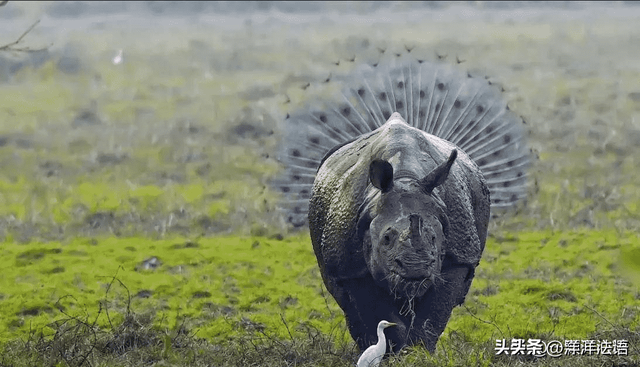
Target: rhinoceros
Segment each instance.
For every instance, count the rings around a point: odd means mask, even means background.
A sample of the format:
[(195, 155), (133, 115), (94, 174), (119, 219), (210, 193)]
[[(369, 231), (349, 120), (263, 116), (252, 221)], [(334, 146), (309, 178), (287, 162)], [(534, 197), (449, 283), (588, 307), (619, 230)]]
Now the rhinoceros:
[(281, 159), (287, 170), (277, 185), (285, 195), (285, 211), (291, 225), (302, 228), (308, 222), (313, 247), (325, 285), (344, 312), (350, 333), (362, 350), (376, 342), (376, 327), (381, 320), (397, 323), (387, 332), (393, 351), (420, 342), (433, 352), (455, 306), (464, 302), (483, 252), (491, 210), (509, 208), (526, 196), (529, 152), (524, 141), (523, 121), (510, 111), (497, 88), (482, 78), (471, 77), (448, 66), (399, 57), (362, 68), (342, 80), (342, 93), (327, 101), (300, 109), (287, 116)]
[(433, 351), (439, 336), (445, 328), (454, 306), (460, 305), (465, 299), (484, 248), (490, 214), (490, 194), (481, 171), (467, 155), (451, 143), (408, 125), (398, 113), (393, 113), (385, 124), (376, 130), (338, 148), (324, 159), (317, 173), (309, 206), (309, 226), (314, 250), (326, 286), (345, 313), (350, 332), (362, 350), (377, 341), (376, 326), (381, 319), (398, 324), (387, 332), (395, 350), (422, 340), (428, 349)]

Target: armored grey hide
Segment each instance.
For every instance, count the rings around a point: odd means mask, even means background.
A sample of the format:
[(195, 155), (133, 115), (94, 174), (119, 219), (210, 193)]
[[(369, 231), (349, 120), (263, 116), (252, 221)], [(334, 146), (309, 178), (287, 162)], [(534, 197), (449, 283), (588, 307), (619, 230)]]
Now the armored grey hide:
[(345, 313), (351, 335), (363, 350), (376, 341), (376, 327), (380, 319), (399, 324), (390, 330), (387, 335), (397, 351), (405, 345), (422, 342), (432, 351), (450, 316), (453, 307), (462, 303), (468, 291), (484, 247), (490, 213), (489, 190), (477, 165), (454, 144), (408, 125), (398, 113), (393, 113), (385, 124), (330, 153), (319, 167), (313, 187), (309, 210), (309, 224), (314, 251), (326, 286)]

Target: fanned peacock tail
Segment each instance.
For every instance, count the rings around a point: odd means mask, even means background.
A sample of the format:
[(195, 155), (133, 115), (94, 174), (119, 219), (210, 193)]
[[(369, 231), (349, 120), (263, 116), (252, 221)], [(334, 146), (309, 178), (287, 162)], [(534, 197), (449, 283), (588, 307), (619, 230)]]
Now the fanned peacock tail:
[(350, 76), (340, 81), (342, 92), (333, 98), (311, 104), (292, 113), (285, 120), (284, 139), (278, 159), (286, 166), (285, 174), (275, 183), (285, 198), (282, 208), (288, 221), (296, 227), (306, 225), (309, 199), (316, 172), (324, 155), (337, 145), (354, 139), (383, 125), (393, 112), (399, 112), (409, 125), (454, 143), (464, 151), (478, 164), (486, 179), (491, 192), (492, 210), (510, 207), (527, 195), (527, 170), (530, 160), (530, 154), (524, 140), (526, 135), (522, 119), (510, 111), (498, 88), (483, 78), (473, 77), (445, 64), (419, 61), (405, 55), (381, 61), (376, 65), (362, 65)]

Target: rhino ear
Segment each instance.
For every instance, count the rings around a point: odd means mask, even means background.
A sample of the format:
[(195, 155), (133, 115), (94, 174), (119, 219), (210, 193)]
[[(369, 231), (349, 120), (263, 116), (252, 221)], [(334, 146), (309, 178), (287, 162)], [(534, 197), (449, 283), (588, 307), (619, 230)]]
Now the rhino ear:
[(387, 192), (392, 188), (393, 184), (393, 168), (390, 163), (384, 160), (379, 160), (377, 159), (371, 162), (369, 170), (369, 177), (371, 182), (373, 186), (379, 189), (383, 192)]
[(455, 149), (451, 152), (450, 156), (446, 162), (444, 162), (434, 169), (422, 179), (419, 182), (424, 191), (430, 194), (434, 188), (444, 183), (450, 171), (450, 169), (457, 156), (457, 150)]

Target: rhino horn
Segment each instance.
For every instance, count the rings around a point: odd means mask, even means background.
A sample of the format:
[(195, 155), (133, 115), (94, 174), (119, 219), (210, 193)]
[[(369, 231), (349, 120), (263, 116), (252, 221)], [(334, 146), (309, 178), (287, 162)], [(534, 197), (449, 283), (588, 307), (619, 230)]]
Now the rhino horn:
[(390, 163), (384, 160), (377, 159), (371, 162), (369, 170), (369, 177), (371, 182), (373, 186), (379, 189), (384, 193), (389, 191), (393, 185), (393, 168)]
[(447, 161), (441, 164), (430, 172), (424, 178), (420, 180), (420, 185), (424, 191), (428, 194), (430, 194), (434, 188), (444, 183), (450, 171), (450, 169), (457, 156), (457, 150), (453, 149)]

